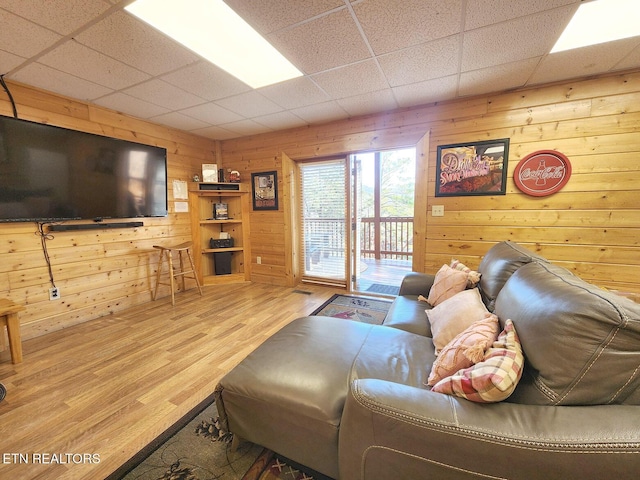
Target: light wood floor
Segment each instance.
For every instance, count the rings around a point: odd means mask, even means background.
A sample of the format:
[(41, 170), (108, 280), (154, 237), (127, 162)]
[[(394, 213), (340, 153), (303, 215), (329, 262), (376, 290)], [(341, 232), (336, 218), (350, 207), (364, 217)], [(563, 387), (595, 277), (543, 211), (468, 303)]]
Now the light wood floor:
[[(209, 395), (221, 377), (250, 352), (281, 327), (296, 318), (310, 313), (338, 290), (306, 284), (293, 289), (262, 284), (238, 284), (205, 288), (203, 298), (193, 289), (176, 295), (176, 306), (172, 307), (168, 296), (135, 308), (23, 342), (24, 363), (12, 366), (8, 351), (0, 352), (0, 380), (9, 390), (6, 399), (0, 403), (0, 479), (101, 479), (108, 475)], [(67, 458), (67, 454), (79, 454), (90, 458), (76, 456)], [(67, 464), (56, 463), (55, 455)]]

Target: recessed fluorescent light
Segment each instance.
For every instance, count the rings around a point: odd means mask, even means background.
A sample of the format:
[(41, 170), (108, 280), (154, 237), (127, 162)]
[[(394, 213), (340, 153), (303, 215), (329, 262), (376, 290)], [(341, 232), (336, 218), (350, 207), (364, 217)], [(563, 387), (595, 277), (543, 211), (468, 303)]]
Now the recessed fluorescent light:
[(640, 35), (640, 0), (596, 0), (582, 3), (551, 51), (553, 53)]
[(257, 88), (301, 76), (301, 72), (246, 22), (221, 0), (138, 0), (124, 8), (129, 12), (226, 71), (252, 87)]

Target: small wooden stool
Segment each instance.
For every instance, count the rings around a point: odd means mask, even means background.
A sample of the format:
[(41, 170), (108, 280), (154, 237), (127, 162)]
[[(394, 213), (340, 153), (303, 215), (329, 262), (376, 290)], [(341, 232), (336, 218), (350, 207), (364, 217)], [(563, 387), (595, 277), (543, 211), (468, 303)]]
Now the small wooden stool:
[(25, 309), (22, 305), (18, 305), (7, 299), (0, 299), (0, 345), (4, 351), (5, 345), (3, 328), (6, 324), (9, 340), (9, 344), (12, 361), (13, 364), (22, 363), (22, 352), (20, 328), (18, 313)]
[[(171, 289), (171, 293), (172, 305), (175, 306), (175, 277), (181, 277), (181, 290), (185, 291), (185, 277), (194, 279), (200, 294), (202, 297), (202, 290), (199, 282), (190, 251), (193, 242), (187, 242), (171, 247), (166, 247), (155, 245), (152, 247), (160, 250), (160, 260), (157, 272), (157, 276), (155, 288), (152, 299), (156, 300), (159, 284), (169, 285)], [(168, 261), (169, 275), (170, 283), (165, 283), (161, 282), (161, 276), (165, 255)], [(175, 271), (172, 257), (174, 252), (178, 252), (179, 259), (180, 271)], [(185, 252), (190, 266), (190, 270), (185, 270), (182, 253)], [(186, 276), (190, 274), (193, 276)]]

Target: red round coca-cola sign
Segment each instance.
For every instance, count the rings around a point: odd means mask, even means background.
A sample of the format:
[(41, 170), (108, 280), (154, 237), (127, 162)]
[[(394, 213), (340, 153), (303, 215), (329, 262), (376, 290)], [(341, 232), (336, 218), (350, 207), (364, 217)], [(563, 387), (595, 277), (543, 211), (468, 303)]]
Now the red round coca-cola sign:
[(557, 192), (565, 186), (571, 175), (571, 165), (569, 160), (566, 156), (559, 152), (551, 150), (541, 150), (530, 154), (523, 158), (518, 164), (514, 172), (514, 180), (518, 188), (523, 192), (532, 196), (546, 196)]

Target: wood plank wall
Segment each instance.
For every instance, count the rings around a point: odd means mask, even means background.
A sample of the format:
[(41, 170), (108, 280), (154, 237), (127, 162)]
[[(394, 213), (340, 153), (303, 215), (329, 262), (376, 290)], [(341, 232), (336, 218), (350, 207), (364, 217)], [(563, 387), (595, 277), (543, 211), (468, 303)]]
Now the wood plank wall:
[[(27, 306), (20, 316), (23, 338), (29, 338), (143, 303), (151, 301), (151, 289), (158, 261), (158, 254), (152, 245), (179, 243), (191, 239), (189, 214), (174, 212), (172, 185), (174, 179), (187, 180), (200, 171), (201, 163), (215, 163), (215, 152), (217, 145), (214, 141), (132, 118), (112, 111), (15, 83), (7, 82), (17, 105), (19, 118), (167, 148), (168, 157), (169, 213), (167, 218), (143, 219), (144, 227), (125, 229), (55, 232), (47, 243), (55, 282), (61, 293), (61, 300), (48, 301), (49, 275), (39, 237), (35, 235), (37, 228), (35, 223), (0, 224), (0, 295)], [(13, 116), (11, 106), (5, 95), (0, 95), (0, 115)], [(160, 287), (159, 297), (168, 294), (168, 287)]]
[[(415, 179), (418, 195), (426, 195), (426, 211), (416, 212), (416, 221), (426, 222), (421, 271), (434, 272), (454, 256), (476, 268), (482, 256), (494, 243), (504, 240), (515, 240), (599, 286), (640, 293), (640, 160), (640, 70), (618, 74), (400, 110), (317, 126), (230, 140), (221, 142), (221, 157), (225, 167), (237, 169), (247, 179), (252, 172), (275, 170), (282, 174), (282, 153), (295, 161), (333, 156), (347, 153), (414, 145), (429, 131), (430, 137), (426, 167), (420, 164), (417, 169), (428, 173)], [(507, 192), (504, 196), (434, 198), (436, 145), (502, 138), (510, 138)], [(281, 204), (279, 212), (251, 212), (252, 280), (287, 285), (291, 280), (284, 263), (292, 251), (285, 247), (284, 233), (288, 216)], [(551, 196), (536, 198), (520, 193), (513, 181), (513, 170), (521, 158), (540, 149), (556, 149), (570, 157), (574, 174), (562, 191)], [(431, 217), (432, 204), (445, 205), (445, 217)], [(261, 256), (262, 264), (256, 265), (256, 256)]]
[[(204, 162), (240, 170), (243, 182), (249, 182), (251, 172), (278, 170), (281, 199), (279, 212), (251, 212), (252, 281), (292, 286), (296, 280), (291, 265), (290, 217), (282, 183), (289, 174), (289, 162), (358, 152), (415, 145), (430, 131), (427, 159), (418, 165), (417, 190), (425, 207), (416, 213), (416, 221), (425, 223), (419, 269), (430, 273), (455, 256), (474, 267), (492, 244), (507, 238), (522, 243), (598, 285), (630, 292), (640, 292), (640, 181), (640, 70), (626, 73), (388, 112), (320, 125), (219, 142), (215, 142), (16, 83), (8, 83), (18, 106), (19, 118), (166, 147), (168, 151), (170, 187), (173, 179), (189, 180)], [(61, 301), (48, 301), (49, 277), (35, 223), (0, 224), (0, 295), (27, 306), (21, 317), (23, 337), (30, 338), (151, 300), (151, 283), (158, 259), (152, 244), (180, 242), (191, 238), (188, 213), (174, 213), (172, 192), (169, 188), (170, 214), (166, 219), (145, 219), (143, 228), (134, 229), (57, 233), (47, 242), (56, 284), (61, 290)], [(506, 196), (434, 198), (436, 145), (506, 137), (511, 139)], [(534, 198), (521, 194), (512, 181), (513, 170), (520, 158), (538, 149), (557, 149), (569, 157), (573, 166), (573, 177), (562, 191), (550, 197)], [(5, 96), (0, 96), (0, 115), (12, 115), (11, 106)], [(445, 217), (430, 217), (432, 204), (445, 205)], [(288, 165), (283, 173), (283, 157)]]

